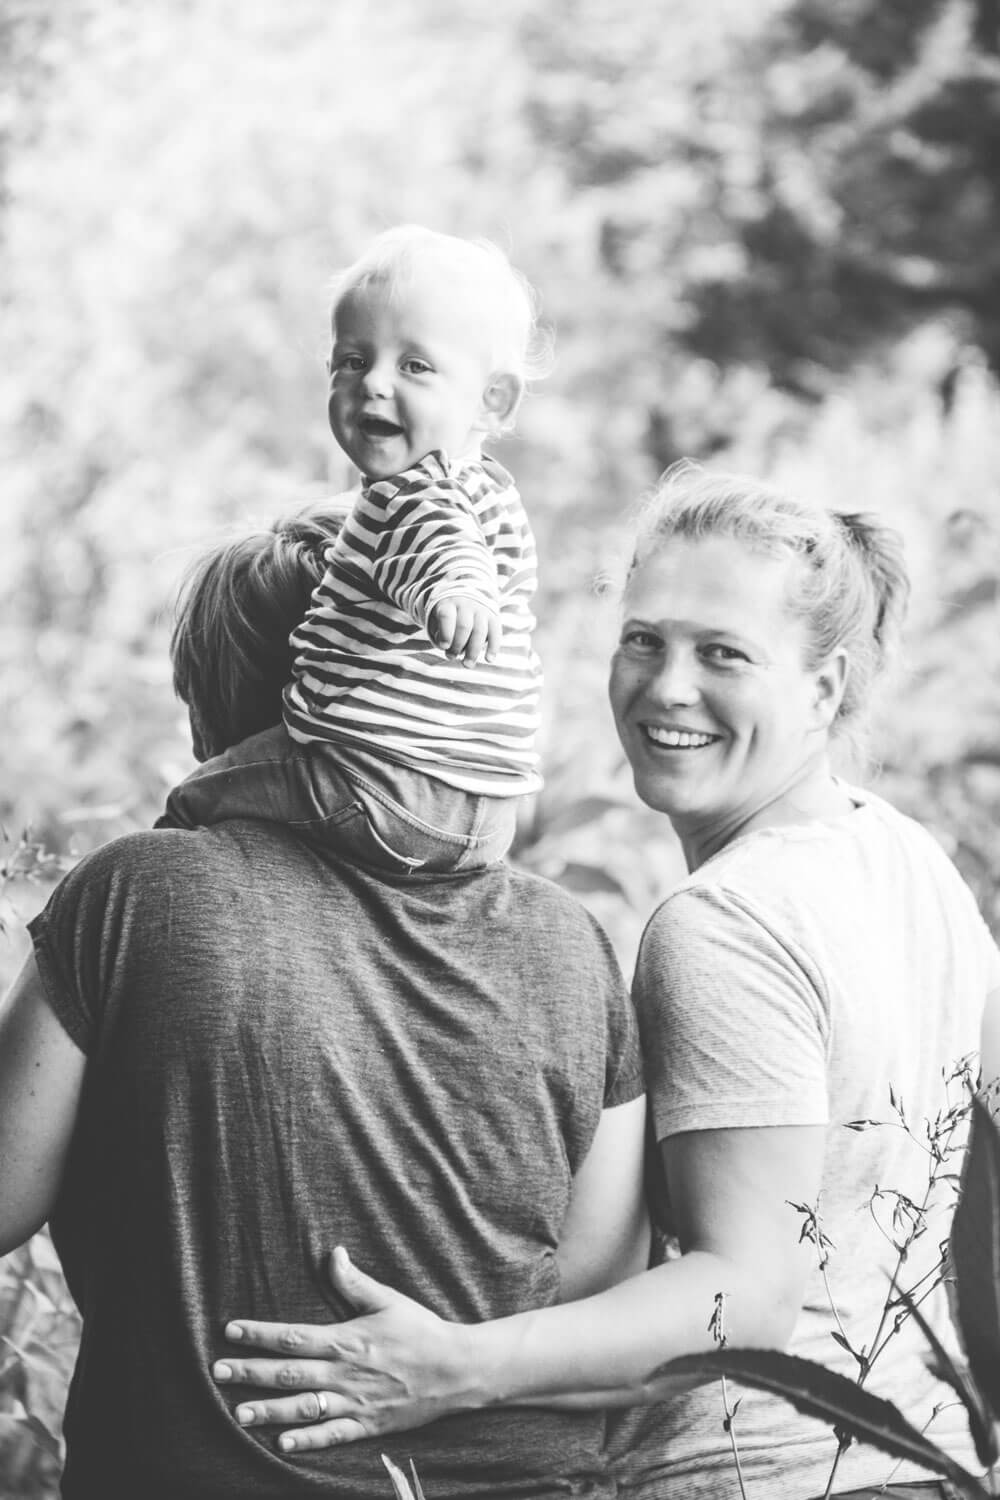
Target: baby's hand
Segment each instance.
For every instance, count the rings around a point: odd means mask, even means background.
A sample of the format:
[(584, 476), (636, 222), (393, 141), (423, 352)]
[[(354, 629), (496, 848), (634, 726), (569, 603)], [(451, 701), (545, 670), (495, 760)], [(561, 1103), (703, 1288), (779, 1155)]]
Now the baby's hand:
[(450, 657), (462, 660), (467, 667), (473, 667), (483, 656), (488, 663), (496, 660), (502, 637), (500, 616), (471, 597), (452, 595), (432, 606), (428, 620), (428, 632), (433, 642)]

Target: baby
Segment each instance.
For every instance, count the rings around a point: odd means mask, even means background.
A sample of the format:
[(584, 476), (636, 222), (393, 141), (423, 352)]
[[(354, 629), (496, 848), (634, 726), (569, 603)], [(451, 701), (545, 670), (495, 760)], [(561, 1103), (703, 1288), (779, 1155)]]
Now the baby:
[(263, 732), (207, 763), (171, 793), (161, 824), (188, 826), (247, 816), (280, 820), (380, 870), (401, 874), (465, 870), (503, 856), (513, 835), (516, 798), (540, 787), (535, 747), (541, 675), (532, 640), (536, 563), (534, 539), (511, 475), (482, 451), (482, 441), (510, 430), (528, 379), (539, 370), (534, 295), (496, 247), (405, 225), (379, 236), (335, 284), (328, 411), (334, 437), (362, 474), (362, 489), (328, 558), (304, 621), (293, 634), (294, 677), (285, 693), (285, 726)]

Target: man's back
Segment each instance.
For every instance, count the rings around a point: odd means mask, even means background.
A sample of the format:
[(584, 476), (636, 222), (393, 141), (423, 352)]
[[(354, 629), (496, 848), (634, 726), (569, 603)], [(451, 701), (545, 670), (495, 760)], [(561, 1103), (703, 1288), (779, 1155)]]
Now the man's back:
[[(240, 1429), (209, 1372), (229, 1316), (331, 1321), (323, 1261), (342, 1242), (366, 1269), (449, 1317), (475, 1321), (558, 1298), (555, 1252), (573, 1174), (584, 1158), (603, 1108), (640, 1092), (631, 1020), (613, 959), (585, 912), (552, 886), (497, 866), (471, 876), (398, 885), (323, 859), (281, 828), (246, 821), (206, 830), (135, 835), (101, 850), (70, 875), (32, 930), (50, 1002), (90, 1059), (81, 1118), (52, 1231), (84, 1316), (84, 1343), (67, 1414), (66, 1497), (127, 1494), (197, 1499), (385, 1496), (388, 1488), (376, 1441), (286, 1459), (275, 1452), (273, 1432)], [(429, 1496), (549, 1495), (558, 1477), (590, 1482), (589, 1495), (613, 1494), (601, 1471), (601, 1417), (526, 1411), (452, 1419), (389, 1445), (396, 1459), (413, 1456)]]

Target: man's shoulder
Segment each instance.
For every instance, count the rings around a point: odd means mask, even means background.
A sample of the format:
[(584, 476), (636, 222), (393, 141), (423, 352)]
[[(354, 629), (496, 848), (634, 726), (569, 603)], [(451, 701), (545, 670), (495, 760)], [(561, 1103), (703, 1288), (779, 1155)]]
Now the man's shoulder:
[(64, 878), (81, 882), (148, 879), (153, 881), (173, 876), (180, 872), (193, 876), (199, 868), (208, 872), (257, 859), (262, 842), (277, 855), (282, 845), (295, 841), (289, 829), (255, 820), (232, 820), (214, 827), (180, 828), (160, 828), (134, 831), (114, 838), (82, 856)]
[(506, 876), (513, 899), (532, 914), (532, 919), (539, 925), (546, 921), (559, 924), (562, 930), (576, 929), (581, 933), (595, 938), (610, 948), (610, 942), (598, 920), (576, 896), (549, 878), (513, 865), (505, 864)]

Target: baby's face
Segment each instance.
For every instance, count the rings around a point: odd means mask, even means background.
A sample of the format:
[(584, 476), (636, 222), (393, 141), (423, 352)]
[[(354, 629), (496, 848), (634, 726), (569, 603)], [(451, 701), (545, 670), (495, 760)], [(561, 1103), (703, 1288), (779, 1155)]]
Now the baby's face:
[(399, 474), (434, 450), (444, 450), (451, 460), (478, 453), (487, 425), (484, 398), (491, 371), (486, 332), (472, 296), (451, 284), (441, 269), (416, 272), (395, 290), (376, 282), (347, 294), (335, 308), (328, 409), (331, 428), (340, 446), (364, 475), (375, 480)]

